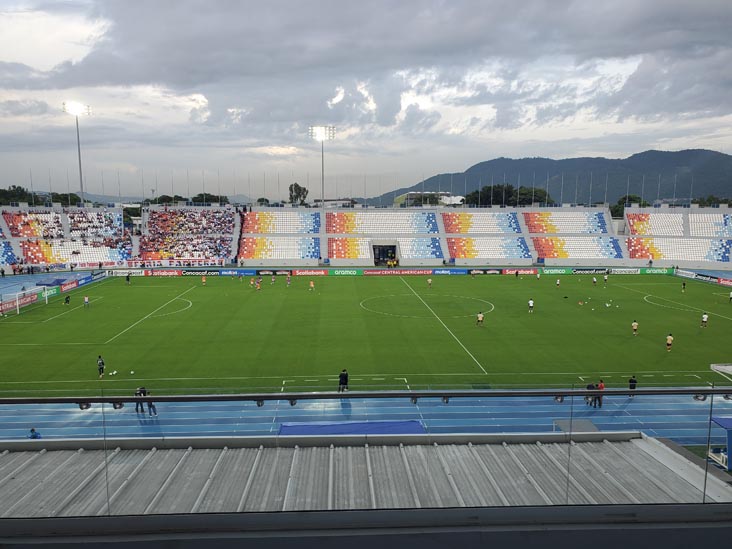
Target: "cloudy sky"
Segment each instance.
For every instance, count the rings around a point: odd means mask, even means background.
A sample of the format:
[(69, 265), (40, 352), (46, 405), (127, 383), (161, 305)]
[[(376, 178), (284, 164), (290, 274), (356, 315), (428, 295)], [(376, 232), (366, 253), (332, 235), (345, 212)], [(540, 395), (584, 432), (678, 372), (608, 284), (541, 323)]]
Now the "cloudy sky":
[(92, 106), (92, 115), (79, 117), (86, 191), (94, 193), (152, 194), (157, 179), (158, 193), (219, 192), (283, 198), (292, 180), (311, 187), (311, 196), (319, 196), (321, 146), (307, 137), (309, 125), (331, 124), (337, 127), (336, 139), (325, 144), (326, 196), (373, 196), (442, 172), (460, 172), (478, 162), (501, 156), (522, 157), (624, 156), (647, 149), (709, 148), (732, 154), (732, 2), (725, 0), (502, 1), (322, 0), (174, 0), (64, 1), (0, 0), (0, 186), (33, 184), (36, 189), (66, 192), (68, 171), (71, 191), (79, 189), (74, 120), (60, 108), (64, 101), (76, 100)]

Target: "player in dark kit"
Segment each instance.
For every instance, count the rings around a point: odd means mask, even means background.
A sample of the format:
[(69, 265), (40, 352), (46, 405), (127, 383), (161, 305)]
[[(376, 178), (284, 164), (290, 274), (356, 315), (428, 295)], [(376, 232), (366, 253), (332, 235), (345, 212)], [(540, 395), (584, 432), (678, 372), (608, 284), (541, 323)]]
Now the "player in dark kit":
[(348, 391), (348, 374), (346, 369), (343, 369), (341, 373), (339, 375), (339, 383), (338, 392), (344, 392)]

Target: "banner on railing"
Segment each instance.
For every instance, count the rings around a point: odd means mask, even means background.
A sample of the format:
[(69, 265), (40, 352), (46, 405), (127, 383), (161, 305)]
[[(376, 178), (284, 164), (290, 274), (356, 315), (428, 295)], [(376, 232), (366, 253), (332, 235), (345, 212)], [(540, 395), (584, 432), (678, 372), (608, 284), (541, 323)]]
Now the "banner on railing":
[(506, 268), (502, 270), (502, 274), (507, 275), (535, 275), (540, 271), (536, 268)]
[(78, 281), (74, 280), (74, 281), (67, 282), (63, 284), (59, 287), (61, 292), (65, 292), (69, 291), (78, 287)]
[(406, 275), (433, 275), (433, 269), (364, 269), (363, 274), (368, 276), (379, 275), (403, 276)]
[(432, 270), (432, 274), (437, 275), (466, 275), (469, 269), (463, 268), (437, 268)]
[(555, 275), (559, 275), (572, 274), (572, 268), (549, 267), (549, 268), (545, 267), (541, 269), (541, 274)]
[(673, 268), (640, 268), (640, 274), (673, 274), (674, 270)]
[(732, 279), (723, 278), (719, 278), (718, 280), (718, 284), (725, 286), (732, 286)]
[(3, 314), (10, 310), (16, 309), (16, 307), (23, 307), (30, 304), (38, 301), (38, 294), (33, 294), (27, 295), (20, 297), (16, 299), (5, 301), (0, 304), (0, 310)]
[(502, 274), (502, 269), (470, 269), (468, 273), (472, 276), (479, 275), (498, 275)]
[(363, 269), (348, 269), (342, 268), (344, 269), (333, 269), (331, 272), (332, 275), (337, 276), (363, 276)]
[(617, 275), (636, 275), (641, 273), (639, 268), (610, 268), (610, 274)]
[(329, 276), (329, 269), (295, 269), (291, 272), (293, 276)]
[(182, 276), (182, 270), (178, 269), (144, 269), (144, 276), (165, 277)]

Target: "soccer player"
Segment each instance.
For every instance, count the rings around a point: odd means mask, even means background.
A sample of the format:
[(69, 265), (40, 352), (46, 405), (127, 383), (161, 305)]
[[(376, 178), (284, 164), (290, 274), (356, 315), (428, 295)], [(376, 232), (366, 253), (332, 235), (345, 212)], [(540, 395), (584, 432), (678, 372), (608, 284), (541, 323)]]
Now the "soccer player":
[(271, 277), (271, 285), (274, 285), (275, 283), (275, 277), (274, 273)]
[(674, 339), (671, 333), (669, 333), (669, 334), (666, 338), (666, 344), (667, 352), (670, 352)]
[[(637, 380), (635, 375), (633, 375), (628, 381), (629, 390), (634, 391), (635, 391), (637, 384)], [(634, 395), (631, 393), (629, 396), (630, 398), (634, 398)]]
[(69, 305), (70, 303), (70, 295), (66, 295), (64, 299), (64, 305)]
[(291, 276), (289, 273), (286, 278), (286, 283), (287, 287), (290, 287), (291, 283)]
[(255, 279), (253, 276), (250, 280), (250, 288), (254, 288), (255, 284)]
[(729, 297), (729, 303), (732, 303), (732, 292), (731, 290)]
[(608, 280), (608, 276), (606, 273), (603, 277), (604, 285), (607, 286)]
[(560, 286), (560, 279), (557, 279), (556, 282), (556, 288), (559, 288)]
[(314, 282), (315, 281), (311, 280), (309, 282), (309, 291), (313, 291), (314, 289)]
[(701, 318), (701, 326), (702, 328), (706, 328), (707, 327), (708, 317), (709, 315), (705, 312), (704, 312)]
[(484, 314), (481, 312), (480, 311), (477, 315), (477, 320), (476, 325), (483, 325), (484, 319)]
[(256, 280), (256, 284), (255, 284), (257, 292), (261, 290), (261, 278), (260, 278)]
[(338, 392), (347, 392), (348, 390), (348, 373), (346, 369), (343, 369), (341, 373), (339, 375), (339, 383)]
[(132, 273), (128, 272), (125, 278), (126, 281), (126, 285), (130, 285), (130, 280), (131, 274)]
[(103, 378), (104, 374), (105, 367), (105, 363), (101, 355), (99, 355), (98, 358), (97, 362), (99, 377), (100, 379)]
[(596, 286), (597, 282), (597, 278), (593, 276), (592, 280), (593, 286)]
[(205, 286), (206, 286), (206, 277), (204, 274), (201, 278), (202, 285)]
[(533, 313), (534, 307), (534, 303), (533, 299), (529, 299), (528, 304), (528, 311), (529, 313)]
[(638, 322), (635, 320), (634, 320), (631, 325), (632, 329), (632, 332), (634, 336), (637, 336), (638, 328)]
[(430, 278), (427, 279), (428, 288), (430, 288), (431, 290), (432, 284), (432, 279)]
[(682, 293), (685, 293), (686, 286), (686, 282), (684, 282), (686, 281), (682, 282)]
[(90, 301), (89, 303), (89, 298), (86, 294), (83, 299), (84, 308), (85, 307), (89, 307)]
[[(604, 381), (600, 378), (599, 382), (596, 387), (598, 391), (604, 391), (605, 387)], [(597, 396), (597, 403), (599, 408), (601, 408), (603, 403), (603, 395), (601, 394)]]

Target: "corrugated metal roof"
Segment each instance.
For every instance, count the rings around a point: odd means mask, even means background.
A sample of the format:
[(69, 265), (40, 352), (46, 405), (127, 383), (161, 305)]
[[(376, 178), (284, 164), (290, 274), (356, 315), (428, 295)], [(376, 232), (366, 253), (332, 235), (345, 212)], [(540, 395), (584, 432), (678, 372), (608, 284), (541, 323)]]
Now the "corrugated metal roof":
[[(640, 436), (612, 442), (595, 437), (596, 442), (560, 442), (446, 443), (332, 445), (321, 443), (288, 446), (282, 438), (277, 441), (278, 446), (195, 448), (128, 448), (60, 450), (43, 448), (43, 441), (36, 441), (38, 450), (5, 451), (0, 457), (0, 517), (80, 516), (188, 513), (462, 507), (648, 503), (702, 503), (704, 470), (655, 440)], [(712, 475), (708, 478), (706, 501), (732, 501), (732, 488)]]

